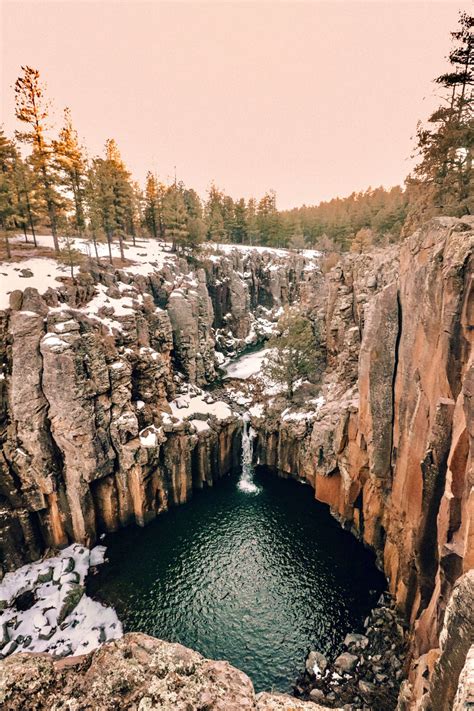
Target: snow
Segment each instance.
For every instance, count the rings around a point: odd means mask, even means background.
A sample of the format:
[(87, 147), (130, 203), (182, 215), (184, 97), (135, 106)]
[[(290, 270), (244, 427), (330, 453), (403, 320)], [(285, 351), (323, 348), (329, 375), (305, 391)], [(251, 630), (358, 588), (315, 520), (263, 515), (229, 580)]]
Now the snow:
[(249, 414), (253, 417), (259, 418), (263, 416), (264, 411), (264, 407), (263, 403), (256, 403), (249, 408)]
[(195, 427), (197, 432), (200, 433), (206, 431), (210, 429), (209, 425), (206, 421), (195, 419), (191, 419), (190, 421), (193, 426)]
[(56, 335), (49, 332), (45, 334), (42, 340), (42, 344), (50, 348), (59, 347), (62, 349), (63, 346), (69, 345), (63, 340)]
[[(61, 277), (67, 276), (68, 272), (67, 267), (59, 264), (55, 260), (48, 258), (32, 258), (21, 261), (9, 263), (5, 262), (0, 263), (0, 310), (9, 308), (9, 296), (12, 291), (19, 290), (23, 290), (27, 287), (31, 287), (37, 289), (40, 294), (44, 294), (49, 288), (55, 288), (61, 285), (57, 280)], [(20, 273), (24, 270), (30, 270), (34, 275), (30, 277), (22, 277)]]
[(317, 662), (315, 662), (313, 668), (313, 673), (316, 678), (320, 678), (322, 676), (322, 672)]
[(232, 378), (245, 380), (260, 373), (264, 360), (271, 349), (264, 348), (256, 352), (241, 356), (229, 364), (225, 369), (226, 373), (225, 378)]
[(296, 422), (305, 420), (312, 419), (318, 415), (321, 409), (325, 402), (325, 397), (321, 395), (316, 398), (310, 399), (307, 404), (314, 405), (314, 409), (307, 411), (303, 411), (291, 412), (290, 408), (286, 408), (281, 414), (282, 420), (287, 421), (291, 421)]
[[(122, 324), (114, 319), (115, 317), (133, 315), (135, 306), (134, 301), (142, 304), (143, 298), (137, 291), (136, 300), (129, 296), (122, 296), (119, 298), (113, 298), (107, 294), (107, 287), (102, 284), (96, 285), (97, 291), (96, 295), (88, 302), (88, 304), (80, 309), (84, 313), (95, 320), (99, 321), (105, 325), (109, 330), (115, 329), (122, 330)], [(101, 310), (105, 307), (113, 311), (114, 318), (110, 318), (100, 314)]]
[[(73, 544), (54, 557), (26, 565), (11, 573), (7, 573), (0, 584), (0, 600), (6, 605), (0, 613), (0, 628), (7, 632), (9, 640), (0, 650), (0, 657), (19, 652), (47, 652), (58, 657), (74, 654), (82, 654), (98, 647), (101, 643), (123, 636), (122, 626), (114, 610), (105, 606), (83, 594), (79, 601), (68, 611), (63, 609), (64, 620), (59, 617), (67, 597), (82, 587), (90, 567), (102, 564), (105, 559), (105, 546), (97, 546), (91, 550), (79, 544)], [(32, 606), (22, 612), (13, 603), (20, 594), (29, 591), (34, 594)]]
[(171, 410), (174, 417), (180, 420), (195, 414), (210, 415), (214, 416), (218, 419), (224, 420), (233, 415), (232, 411), (228, 405), (222, 401), (214, 401), (203, 393), (195, 396), (185, 395), (181, 396), (170, 403)]
[(133, 298), (129, 296), (122, 296), (119, 298), (113, 298), (107, 294), (107, 287), (102, 284), (97, 284), (97, 293), (86, 306), (82, 310), (87, 312), (91, 315), (95, 314), (98, 315), (99, 310), (104, 307), (112, 308), (115, 316), (126, 316), (132, 314), (135, 307), (136, 302), (143, 303), (143, 296), (137, 292), (135, 297)]
[[(321, 256), (321, 252), (311, 249), (305, 249), (297, 250), (282, 248), (275, 248), (263, 246), (255, 246), (234, 244), (214, 243), (209, 243), (203, 246), (209, 249), (214, 249), (225, 254), (231, 254), (234, 250), (246, 254), (253, 252), (262, 253), (267, 253), (275, 256), (286, 257), (296, 254), (301, 255), (307, 259), (317, 259)], [(218, 255), (210, 255), (208, 258), (214, 261), (218, 260)]]
[(246, 254), (253, 252), (263, 253), (267, 253), (279, 256), (288, 256), (292, 252), (283, 248), (275, 248), (263, 246), (258, 246), (242, 245), (230, 243), (226, 244), (222, 243), (211, 243), (205, 246), (210, 249), (214, 249), (225, 254), (231, 254), (234, 250)]
[(67, 343), (53, 333), (46, 333), (41, 340), (41, 345), (46, 348), (50, 349), (54, 353), (61, 353), (64, 349), (69, 347), (68, 343)]
[(283, 421), (290, 421), (297, 422), (305, 420), (314, 417), (316, 413), (313, 411), (306, 411), (290, 412), (288, 408), (283, 411), (281, 416)]
[(140, 442), (142, 446), (147, 447), (157, 447), (157, 436), (159, 433), (161, 431), (152, 425), (147, 427), (139, 433)]

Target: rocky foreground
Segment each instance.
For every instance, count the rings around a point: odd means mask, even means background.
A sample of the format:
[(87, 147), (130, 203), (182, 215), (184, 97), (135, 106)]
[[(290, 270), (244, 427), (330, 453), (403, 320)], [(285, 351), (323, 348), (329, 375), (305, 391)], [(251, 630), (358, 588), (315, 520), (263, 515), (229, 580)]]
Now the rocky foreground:
[(178, 644), (171, 644), (143, 634), (127, 634), (122, 639), (108, 644), (89, 655), (57, 661), (48, 656), (22, 654), (10, 657), (2, 663), (0, 670), (0, 707), (6, 711), (53, 709), (67, 709), (71, 711), (116, 711), (120, 709), (139, 711), (237, 711), (318, 711), (323, 708), (311, 702), (300, 701), (286, 695), (266, 693), (255, 694), (252, 683), (245, 674), (224, 661), (209, 661), (198, 653)]

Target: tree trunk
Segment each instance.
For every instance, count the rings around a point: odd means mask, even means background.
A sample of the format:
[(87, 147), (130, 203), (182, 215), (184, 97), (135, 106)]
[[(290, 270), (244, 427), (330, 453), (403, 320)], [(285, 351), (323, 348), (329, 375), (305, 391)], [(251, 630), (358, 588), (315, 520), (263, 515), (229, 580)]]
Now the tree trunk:
[(50, 219), (51, 229), (53, 238), (54, 248), (58, 254), (60, 250), (57, 234), (57, 230), (55, 206), (51, 194), (51, 187), (45, 164), (43, 164), (42, 169), (43, 181), (45, 197), (49, 219)]
[(98, 251), (96, 238), (94, 234), (93, 237), (93, 241), (96, 258), (97, 264), (99, 264), (100, 263)]
[(107, 233), (107, 238), (109, 254), (109, 258), (110, 264), (113, 264), (112, 248), (110, 232), (108, 230)]
[(120, 232), (118, 236), (119, 238), (119, 246), (121, 258), (122, 261), (126, 260), (125, 259), (124, 251), (122, 234)]
[(6, 249), (7, 259), (11, 260), (11, 252), (8, 234), (8, 233), (5, 229), (4, 234), (5, 245)]
[(25, 184), (24, 185), (24, 189), (26, 201), (28, 216), (30, 227), (32, 234), (35, 247), (37, 247), (36, 232), (35, 234), (34, 224), (30, 201), (28, 191)]

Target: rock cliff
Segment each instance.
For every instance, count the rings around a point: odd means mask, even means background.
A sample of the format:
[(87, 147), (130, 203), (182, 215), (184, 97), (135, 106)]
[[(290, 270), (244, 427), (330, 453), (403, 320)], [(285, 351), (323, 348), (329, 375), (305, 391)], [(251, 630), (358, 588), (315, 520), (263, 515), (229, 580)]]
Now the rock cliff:
[[(204, 255), (200, 263), (192, 265), (161, 249), (152, 261), (118, 267), (89, 265), (73, 279), (63, 275), (43, 293), (40, 281), (34, 271), (39, 261), (43, 271), (58, 269), (53, 261), (31, 260), (31, 267), (9, 265), (4, 276), (18, 282), (22, 276), (26, 288), (9, 293), (9, 307), (0, 311), (0, 572), (37, 558), (47, 547), (61, 547), (72, 541), (93, 544), (101, 532), (112, 531), (133, 522), (143, 525), (169, 506), (187, 501), (194, 488), (206, 485), (239, 466), (241, 420), (224, 403), (215, 403), (198, 388), (214, 381), (223, 357), (257, 340), (270, 326), (273, 315), (317, 276), (313, 257), (255, 250)], [(146, 245), (143, 255), (138, 248), (137, 260), (156, 246)]]
[[(253, 421), (258, 433), (257, 460), (281, 473), (305, 478), (314, 488), (316, 498), (329, 504), (334, 514), (377, 552), (396, 602), (412, 628), (411, 667), (400, 708), (450, 708), (454, 698), (456, 684), (474, 634), (469, 576), (473, 565), (473, 413), (472, 409), (474, 300), (473, 281), (474, 221), (440, 218), (426, 225), (403, 244), (398, 255), (395, 251), (348, 257), (328, 275), (314, 309), (326, 336), (329, 369), (322, 387), (325, 400), (314, 419), (284, 420), (275, 411)], [(461, 638), (451, 639), (456, 627), (452, 619), (463, 619)]]

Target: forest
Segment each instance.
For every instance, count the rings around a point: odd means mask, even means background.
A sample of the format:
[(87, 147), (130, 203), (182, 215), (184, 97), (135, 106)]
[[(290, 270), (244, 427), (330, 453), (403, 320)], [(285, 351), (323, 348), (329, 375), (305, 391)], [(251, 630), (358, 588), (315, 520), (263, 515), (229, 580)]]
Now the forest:
[(14, 87), (18, 130), (9, 138), (0, 126), (0, 226), (6, 258), (11, 256), (9, 236), (22, 231), (26, 241), (36, 242), (36, 233), (45, 230), (52, 234), (52, 245), (57, 253), (66, 250), (71, 260), (70, 238), (76, 235), (90, 240), (96, 251), (98, 242), (107, 242), (112, 260), (112, 242), (118, 242), (123, 259), (125, 239), (134, 241), (138, 236), (167, 241), (176, 252), (190, 253), (203, 241), (295, 248), (315, 247), (327, 252), (363, 251), (375, 245), (397, 241), (432, 216), (473, 214), (474, 208), (472, 178), (474, 51), (473, 31), (474, 17), (461, 12), (458, 27), (452, 34), (453, 46), (448, 58), (450, 70), (433, 81), (442, 93), (440, 106), (417, 128), (414, 148), (417, 164), (403, 186), (372, 188), (311, 206), (305, 205), (284, 211), (278, 210), (276, 193), (270, 189), (263, 197), (247, 199), (232, 197), (212, 182), (204, 197), (177, 179), (168, 184), (152, 171), (147, 172), (144, 186), (135, 180), (122, 159), (119, 147), (113, 138), (106, 139), (103, 154), (90, 157), (76, 130), (70, 110), (65, 107), (62, 126), (51, 125), (51, 106), (44, 81), (37, 69), (24, 65)]

